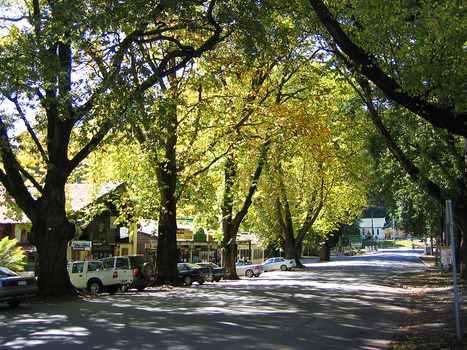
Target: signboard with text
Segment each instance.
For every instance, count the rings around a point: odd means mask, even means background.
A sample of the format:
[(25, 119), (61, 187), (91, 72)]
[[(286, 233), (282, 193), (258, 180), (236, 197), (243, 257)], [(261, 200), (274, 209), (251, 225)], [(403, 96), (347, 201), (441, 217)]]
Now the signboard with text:
[(446, 246), (444, 247), (440, 247), (441, 255), (441, 264), (446, 265), (451, 265), (452, 263), (452, 250), (451, 246)]

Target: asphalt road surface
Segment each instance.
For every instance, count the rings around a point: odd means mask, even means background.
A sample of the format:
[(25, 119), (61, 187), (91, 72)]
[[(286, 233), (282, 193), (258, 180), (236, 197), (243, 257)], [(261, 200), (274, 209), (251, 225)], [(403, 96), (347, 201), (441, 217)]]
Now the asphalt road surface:
[(216, 349), (254, 350), (337, 349), (387, 349), (409, 301), (409, 291), (397, 287), (388, 282), (387, 278), (400, 273), (422, 271), (423, 265), (417, 258), (421, 251), (388, 250), (365, 256), (333, 258), (331, 262), (321, 263), (314, 260), (304, 260), (307, 270), (268, 272), (257, 278), (243, 278), (239, 281), (224, 281), (178, 288), (167, 287), (150, 289), (143, 292), (118, 293), (112, 296), (105, 294), (80, 301), (57, 303), (26, 303), (12, 309), (6, 304), (0, 304), (0, 349), (66, 349), (169, 349), (173, 350)]

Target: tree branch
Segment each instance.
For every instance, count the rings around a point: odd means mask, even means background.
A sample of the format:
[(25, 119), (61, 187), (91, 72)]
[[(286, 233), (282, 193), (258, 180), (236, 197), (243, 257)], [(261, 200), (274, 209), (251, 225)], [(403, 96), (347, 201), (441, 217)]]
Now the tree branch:
[(350, 38), (343, 30), (338, 22), (328, 9), (322, 0), (308, 0), (322, 23), (342, 50), (359, 68), (361, 72), (377, 86), (381, 89), (388, 99), (395, 101), (435, 126), (446, 129), (455, 134), (467, 137), (467, 113), (462, 113), (456, 114), (452, 106), (444, 108), (427, 102), (422, 99), (411, 96), (404, 92), (399, 84), (389, 76), (379, 67), (375, 58), (353, 42)]

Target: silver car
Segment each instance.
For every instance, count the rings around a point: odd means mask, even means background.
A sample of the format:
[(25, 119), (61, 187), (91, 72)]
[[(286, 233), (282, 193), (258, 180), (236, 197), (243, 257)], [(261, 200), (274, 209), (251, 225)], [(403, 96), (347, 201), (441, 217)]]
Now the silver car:
[(237, 263), (236, 264), (236, 272), (238, 276), (245, 276), (250, 278), (254, 276), (254, 277), (258, 277), (261, 273), (260, 265), (252, 265), (247, 262), (239, 262)]
[(269, 259), (262, 264), (260, 266), (262, 272), (278, 270), (285, 271), (289, 270), (294, 267), (296, 267), (296, 263), (294, 259), (287, 259), (280, 257), (275, 257)]
[(31, 297), (35, 296), (38, 290), (36, 277), (27, 277), (21, 276), (9, 269), (4, 267), (0, 267), (0, 302), (7, 302), (11, 306), (17, 306), (23, 301)]

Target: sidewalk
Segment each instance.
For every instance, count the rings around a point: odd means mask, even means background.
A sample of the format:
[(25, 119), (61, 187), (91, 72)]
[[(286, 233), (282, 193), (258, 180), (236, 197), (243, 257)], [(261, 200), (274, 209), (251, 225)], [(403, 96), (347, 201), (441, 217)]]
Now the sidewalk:
[(404, 274), (391, 278), (392, 282), (402, 287), (409, 289), (411, 293), (411, 307), (408, 313), (403, 317), (400, 331), (395, 336), (390, 350), (425, 349), (435, 350), (440, 349), (467, 349), (467, 286), (465, 282), (458, 282), (458, 292), (462, 338), (460, 342), (457, 341), (456, 322), (454, 304), (454, 292), (452, 270), (451, 272), (434, 265), (435, 261), (434, 257), (422, 255), (419, 259), (426, 265), (426, 271), (421, 274)]

